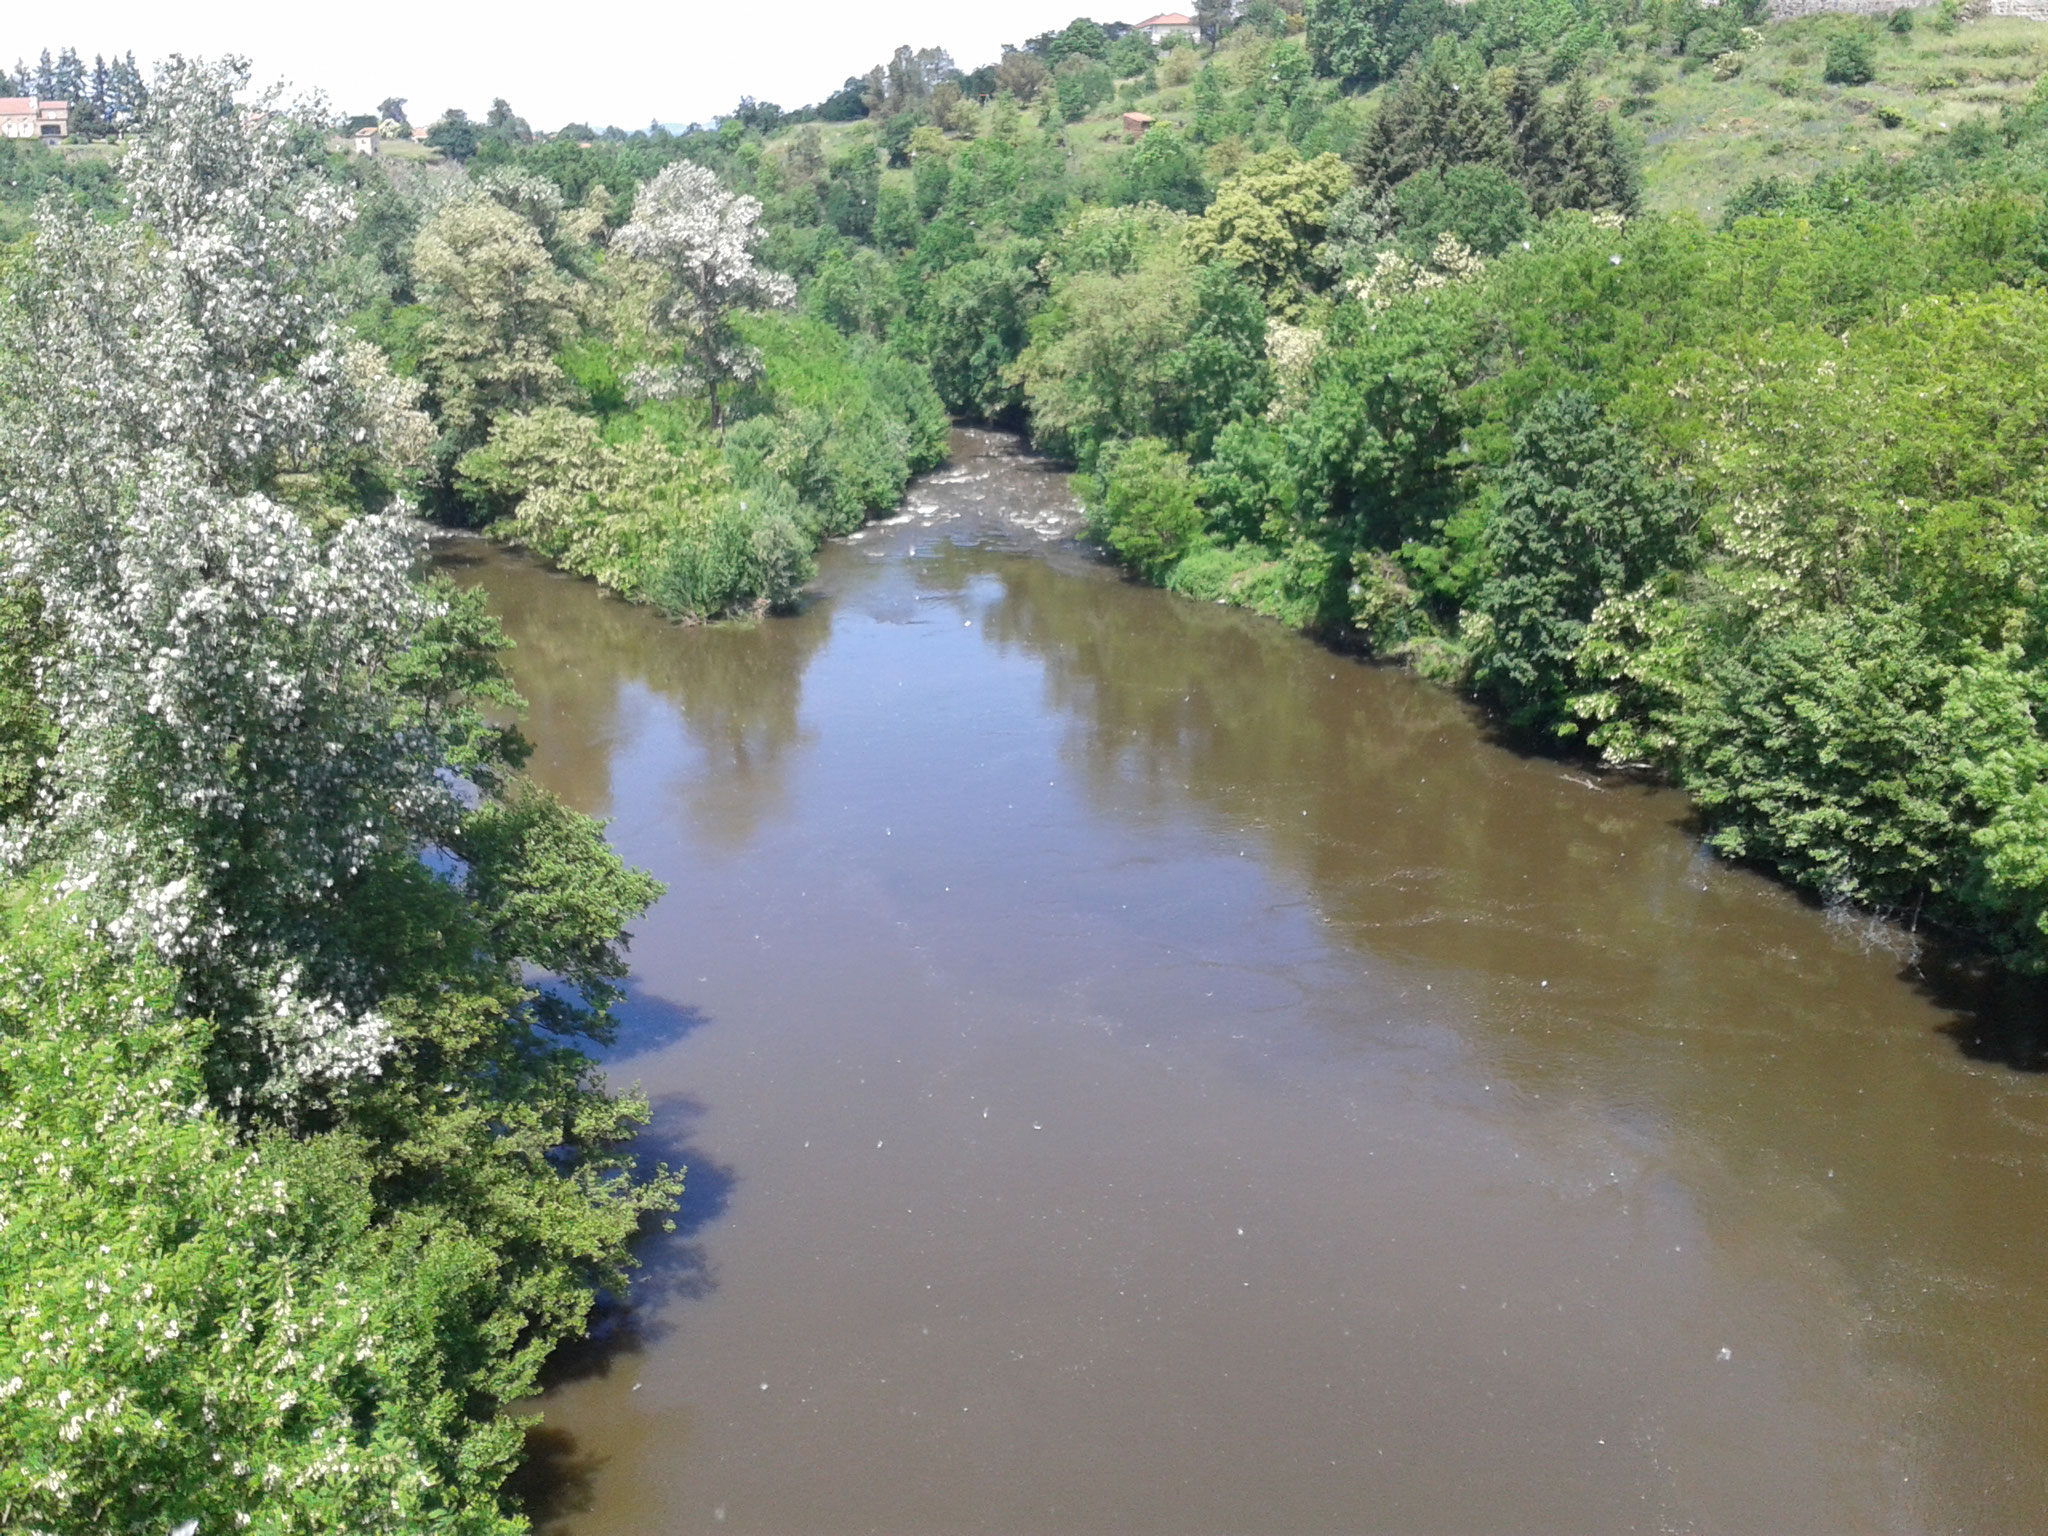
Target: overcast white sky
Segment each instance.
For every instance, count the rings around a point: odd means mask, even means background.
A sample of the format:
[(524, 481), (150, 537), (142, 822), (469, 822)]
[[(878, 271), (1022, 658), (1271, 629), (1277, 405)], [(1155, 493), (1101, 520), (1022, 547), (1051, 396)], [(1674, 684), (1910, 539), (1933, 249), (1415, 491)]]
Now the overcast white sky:
[(423, 123), (453, 105), (480, 117), (494, 96), (503, 96), (538, 129), (552, 129), (573, 120), (638, 129), (651, 121), (696, 122), (729, 110), (743, 93), (791, 107), (823, 99), (848, 77), (887, 57), (898, 43), (945, 46), (965, 69), (996, 59), (1001, 47), (1088, 13), (1101, 21), (1135, 21), (1159, 8), (1105, 9), (1106, 0), (1015, 0), (999, 5), (922, 0), (874, 0), (858, 3), (607, 0), (480, 4), (465, 0), (384, 0), (371, 6), (300, 0), (101, 0), (89, 6), (37, 6), (21, 0), (0, 19), (0, 58), (34, 60), (43, 48), (76, 47), (84, 56), (132, 50), (144, 65), (171, 52), (212, 55), (235, 50), (253, 59), (258, 77), (324, 90), (343, 111), (367, 111), (388, 94), (408, 98), (410, 120)]

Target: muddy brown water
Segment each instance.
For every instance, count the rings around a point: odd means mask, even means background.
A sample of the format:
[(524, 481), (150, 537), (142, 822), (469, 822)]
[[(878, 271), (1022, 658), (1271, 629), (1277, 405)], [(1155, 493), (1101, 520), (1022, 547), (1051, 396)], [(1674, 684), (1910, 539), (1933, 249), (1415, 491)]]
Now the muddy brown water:
[(691, 1532), (2016, 1532), (2048, 1529), (2048, 1085), (1958, 1045), (1957, 1016), (1915, 978), (1894, 934), (1830, 918), (1765, 880), (1702, 856), (1679, 798), (1500, 750), (1460, 701), (1405, 674), (1340, 659), (1260, 619), (1124, 584), (1075, 547), (1061, 479), (993, 435), (961, 434), (953, 467), (918, 484), (905, 517), (824, 551), (815, 602), (759, 627), (682, 629), (488, 546), (452, 545), (447, 565), (490, 591), (514, 638), (538, 772), (671, 888), (634, 934), (631, 996), (608, 1072), (652, 1096), (651, 1149), (691, 1167), (679, 1232), (650, 1241), (638, 1307), (560, 1365), (529, 1482), (543, 1529), (580, 1536)]

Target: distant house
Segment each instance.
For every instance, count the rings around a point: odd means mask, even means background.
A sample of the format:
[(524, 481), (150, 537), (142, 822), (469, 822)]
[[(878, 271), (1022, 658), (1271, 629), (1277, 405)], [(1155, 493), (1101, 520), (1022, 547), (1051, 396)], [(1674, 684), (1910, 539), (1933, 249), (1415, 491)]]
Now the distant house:
[(39, 139), (48, 144), (54, 144), (69, 135), (70, 102), (61, 100), (46, 100), (32, 97), (0, 98), (0, 139)]
[(1144, 34), (1155, 45), (1171, 37), (1183, 37), (1191, 41), (1200, 41), (1199, 26), (1193, 18), (1181, 13), (1164, 13), (1136, 23), (1131, 30)]
[(366, 127), (356, 131), (352, 138), (351, 143), (353, 152), (360, 155), (373, 156), (379, 153), (380, 127)]
[(1122, 124), (1126, 133), (1133, 139), (1141, 139), (1155, 120), (1149, 114), (1133, 111), (1122, 114)]

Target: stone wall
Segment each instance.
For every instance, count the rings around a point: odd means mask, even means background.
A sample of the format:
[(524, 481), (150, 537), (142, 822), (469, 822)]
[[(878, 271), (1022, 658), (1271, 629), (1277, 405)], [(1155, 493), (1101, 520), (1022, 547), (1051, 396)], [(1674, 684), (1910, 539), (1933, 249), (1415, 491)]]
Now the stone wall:
[[(1900, 8), (1901, 0), (1771, 0), (1770, 15), (1772, 20), (1785, 20), (1820, 13), (1832, 12), (1873, 15), (1887, 15)], [(1967, 8), (1971, 14), (1986, 17), (2015, 17), (2048, 23), (2048, 0), (1979, 0)]]

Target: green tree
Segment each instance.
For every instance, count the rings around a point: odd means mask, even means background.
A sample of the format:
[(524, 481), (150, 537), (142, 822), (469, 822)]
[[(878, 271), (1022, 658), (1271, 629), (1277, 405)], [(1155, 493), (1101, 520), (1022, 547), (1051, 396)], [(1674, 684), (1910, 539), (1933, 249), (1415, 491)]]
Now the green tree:
[(1196, 0), (1194, 15), (1202, 38), (1213, 47), (1230, 30), (1236, 15), (1235, 0)]
[(1347, 89), (1362, 89), (1375, 84), (1389, 69), (1383, 8), (1369, 0), (1306, 0), (1305, 37), (1317, 75), (1334, 79)]
[(1201, 534), (1203, 523), (1187, 458), (1158, 439), (1143, 437), (1114, 444), (1104, 452), (1098, 474), (1078, 478), (1091, 536), (1109, 547), (1123, 564), (1156, 580), (1189, 551)]
[(1021, 383), (1031, 413), (1034, 438), (1043, 446), (1090, 468), (1104, 445), (1120, 437), (1166, 437), (1176, 449), (1203, 452), (1227, 420), (1264, 407), (1270, 391), (1264, 363), (1264, 306), (1257, 291), (1222, 264), (1197, 262), (1186, 221), (1154, 206), (1099, 212), (1077, 223), (1052, 259), (1056, 265), (1047, 302), (1030, 323), (1031, 341), (1010, 375)]
[(1190, 134), (1197, 143), (1212, 144), (1221, 142), (1231, 131), (1231, 117), (1223, 74), (1212, 59), (1195, 75), (1192, 93), (1193, 113)]
[(465, 162), (474, 157), (481, 145), (481, 137), (477, 128), (461, 108), (450, 108), (428, 129), (427, 144), (459, 162)]
[(1824, 896), (1905, 912), (1952, 887), (1967, 836), (1965, 783), (1944, 720), (1944, 704), (1955, 679), (1910, 613), (1879, 600), (1828, 612), (1787, 615), (1786, 622), (1729, 634), (1703, 651), (1698, 682), (1676, 724), (1679, 760), (1717, 848), (1729, 857), (1763, 861)]
[(1489, 164), (1512, 173), (1519, 170), (1514, 127), (1506, 101), (1471, 54), (1449, 39), (1441, 39), (1401, 74), (1354, 154), (1361, 184), (1373, 192), (1390, 189), (1419, 173), (1461, 164)]
[(491, 418), (500, 412), (527, 410), (562, 397), (567, 385), (556, 355), (577, 332), (577, 296), (572, 281), (560, 270), (533, 222), (489, 197), (472, 197), (447, 206), (421, 230), (413, 246), (413, 283), (429, 312), (424, 367), (445, 438), (458, 450), (482, 440)]
[(1075, 55), (1055, 69), (1055, 88), (1061, 117), (1068, 122), (1077, 122), (1114, 95), (1114, 80), (1107, 66), (1090, 56)]
[(479, 145), (491, 143), (506, 147), (533, 142), (533, 134), (526, 120), (515, 113), (504, 98), (495, 98), (488, 112), (485, 124), (478, 136)]
[(1561, 209), (1612, 210), (1627, 214), (1636, 213), (1641, 201), (1640, 173), (1632, 144), (1624, 140), (1612, 115), (1599, 109), (1586, 75), (1574, 76), (1553, 108), (1535, 120), (1534, 142), (1525, 153), (1524, 181), (1539, 216)]
[(1479, 684), (1498, 698), (1516, 726), (1568, 735), (1578, 730), (1567, 703), (1577, 684), (1575, 661), (1596, 608), (1608, 598), (1621, 596), (1687, 558), (1692, 515), (1677, 484), (1658, 476), (1637, 444), (1583, 393), (1567, 391), (1539, 405), (1518, 434), (1484, 538), (1491, 569), (1473, 604), (1489, 623), (1475, 672)]
[(1143, 75), (1155, 65), (1157, 52), (1150, 40), (1144, 33), (1134, 30), (1127, 33), (1108, 48), (1105, 59), (1115, 76), (1120, 79)]
[(1451, 234), (1464, 244), (1487, 255), (1496, 255), (1527, 233), (1531, 220), (1529, 200), (1519, 183), (1494, 164), (1458, 164), (1439, 173), (1422, 171), (1393, 189), (1404, 248), (1419, 259), (1433, 251), (1442, 235)]
[(1319, 258), (1332, 209), (1352, 184), (1350, 172), (1336, 155), (1326, 153), (1308, 161), (1285, 149), (1258, 156), (1222, 186), (1191, 236), (1191, 247), (1200, 259), (1218, 259), (1241, 273), (1265, 295), (1270, 306), (1284, 314), (1297, 309), (1304, 294), (1320, 286), (1328, 276)]
[(921, 293), (913, 313), (920, 353), (926, 359), (933, 385), (950, 411), (987, 420), (1004, 419), (1021, 404), (1021, 393), (1010, 370), (1026, 344), (1035, 283), (1034, 274), (1010, 253), (1000, 256), (982, 257), (945, 268)]
[[(0, 1508), (34, 1529), (451, 1530), (505, 1536), (499, 1491), (522, 1440), (504, 1405), (530, 1393), (547, 1353), (582, 1330), (598, 1290), (625, 1283), (630, 1236), (677, 1193), (673, 1177), (638, 1177), (626, 1151), (646, 1106), (610, 1097), (581, 1046), (606, 1039), (623, 968), (623, 928), (660, 890), (616, 859), (597, 826), (519, 779), (524, 743), (491, 717), (517, 705), (498, 663), (507, 643), (477, 598), (418, 580), (418, 537), (381, 515), (316, 523), (274, 500), (306, 466), (378, 437), (392, 380), (346, 345), (333, 269), (351, 208), (306, 152), (319, 123), (273, 96), (249, 98), (243, 66), (176, 60), (159, 75), (123, 163), (130, 217), (112, 224), (48, 203), (34, 244), (9, 266), (0, 340), (14, 384), (0, 401), (0, 559), (9, 573), (7, 636), (35, 665), (0, 669), (8, 754), (35, 745), (34, 795), (5, 805), (9, 885), (0, 901), (0, 1287), (26, 1302), (0, 1319)], [(458, 881), (427, 866), (430, 850), (465, 871)]]
[(1052, 71), (1045, 61), (1034, 54), (1024, 50), (1008, 50), (997, 68), (997, 81), (1000, 88), (1020, 104), (1030, 105), (1051, 82)]
[(1044, 57), (1055, 69), (1070, 58), (1079, 57), (1106, 61), (1111, 47), (1107, 34), (1100, 25), (1087, 18), (1076, 18), (1047, 42)]

